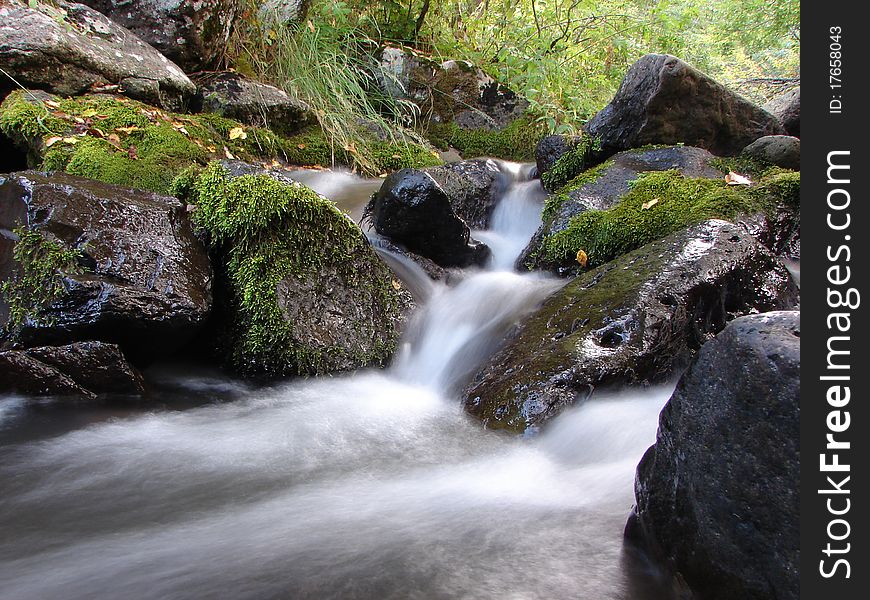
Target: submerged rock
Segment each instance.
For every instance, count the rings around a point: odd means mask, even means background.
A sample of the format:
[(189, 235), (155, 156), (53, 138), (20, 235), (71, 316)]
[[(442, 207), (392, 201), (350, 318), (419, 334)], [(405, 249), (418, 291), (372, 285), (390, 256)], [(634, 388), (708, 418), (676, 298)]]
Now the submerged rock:
[(704, 345), (661, 414), (657, 440), (639, 463), (635, 488), (637, 507), (626, 533), (639, 539), (701, 598), (714, 600), (783, 598), (796, 600), (799, 596), (799, 516), (800, 312), (773, 312), (736, 319), (713, 340)]
[(764, 105), (763, 108), (779, 119), (783, 125), (788, 135), (800, 138), (800, 86), (781, 94)]
[(798, 293), (784, 266), (765, 248), (737, 226), (723, 221), (710, 220), (646, 245), (577, 277), (551, 297), (538, 312), (521, 324), (505, 347), (480, 369), (465, 392), (464, 407), (491, 428), (521, 432), (549, 420), (565, 407), (586, 398), (593, 388), (607, 384), (628, 384), (666, 378), (710, 337), (722, 329), (729, 320), (745, 313), (793, 307)]
[(489, 257), (489, 249), (482, 243), (470, 237), (470, 228), (485, 229), (494, 206), (509, 182), (495, 162), (490, 160), (476, 160), (449, 164), (420, 170), (405, 169), (389, 175), (366, 209), (377, 232), (413, 252), (429, 258), (443, 267), (477, 265), (483, 265)]
[(747, 145), (762, 136), (781, 134), (785, 132), (777, 118), (728, 89), (676, 57), (664, 54), (648, 54), (637, 61), (630, 67), (612, 101), (589, 121), (585, 129), (589, 135), (599, 138), (604, 152), (609, 154), (650, 144), (673, 144), (682, 143), (707, 149), (718, 155), (736, 155)]
[[(21, 0), (6, 0), (0, 8), (0, 64), (22, 86), (46, 90), (64, 96), (95, 92), (116, 92), (171, 110), (183, 110), (195, 92), (195, 87), (180, 68), (135, 35), (89, 7), (63, 0), (35, 3), (33, 8)], [(0, 81), (0, 98), (16, 86), (4, 76)]]
[(225, 53), (234, 20), (241, 14), (242, 3), (238, 0), (82, 0), (82, 4), (89, 6), (110, 18), (114, 22), (135, 34), (189, 73), (195, 71), (215, 68)]
[[(185, 207), (174, 198), (59, 173), (29, 172), (14, 173), (0, 180), (0, 279), (17, 285), (0, 305), (0, 320), (13, 330), (18, 340), (26, 346), (66, 344), (84, 340), (98, 340), (119, 344), (131, 358), (145, 360), (172, 353), (192, 337), (208, 316), (211, 308), (211, 268), (204, 248), (193, 232)], [(9, 322), (10, 314), (19, 317), (22, 322)]]
[(91, 398), (101, 394), (139, 395), (144, 391), (142, 375), (130, 365), (117, 345), (98, 342), (78, 342), (73, 344), (58, 347), (50, 346), (25, 349), (0, 351), (0, 393), (13, 393), (36, 396), (79, 396)]
[(193, 78), (198, 87), (197, 102), (201, 110), (236, 120), (251, 125), (268, 128), (281, 135), (292, 135), (315, 121), (306, 104), (288, 96), (284, 91), (272, 86), (252, 80), (234, 72), (203, 73)]

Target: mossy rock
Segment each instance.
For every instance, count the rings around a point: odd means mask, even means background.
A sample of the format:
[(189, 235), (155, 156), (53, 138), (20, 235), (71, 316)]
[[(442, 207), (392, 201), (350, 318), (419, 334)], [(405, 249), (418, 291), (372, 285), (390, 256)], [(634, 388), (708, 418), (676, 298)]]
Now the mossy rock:
[(794, 198), (799, 194), (800, 174), (778, 169), (764, 169), (762, 178), (748, 187), (727, 185), (721, 168), (729, 166), (702, 149), (678, 146), (627, 151), (580, 175), (547, 200), (544, 211), (544, 224), (535, 235), (518, 262), (527, 268), (551, 270), (564, 275), (578, 272), (583, 267), (595, 267), (638, 247), (709, 218), (735, 219), (740, 216), (760, 214), (773, 216), (783, 210), (794, 213)]
[(452, 121), (447, 123), (431, 123), (427, 130), (427, 136), (432, 143), (441, 150), (446, 150), (451, 147), (457, 149), (463, 158), (488, 157), (514, 161), (533, 161), (535, 157), (535, 149), (539, 140), (545, 133), (545, 128), (530, 117), (526, 116), (514, 120), (502, 129), (474, 128), (465, 128)]
[(301, 184), (280, 182), (265, 175), (243, 175), (232, 179), (220, 164), (214, 162), (199, 175), (191, 188), (191, 199), (197, 206), (193, 218), (209, 240), (224, 289), (220, 290), (224, 314), (218, 316), (221, 351), (233, 369), (247, 376), (313, 375), (385, 364), (394, 351), (410, 297), (372, 250), (363, 232), (331, 202)]
[[(168, 112), (119, 96), (93, 95), (64, 99), (43, 93), (21, 90), (11, 93), (0, 106), (0, 130), (28, 151), (34, 168), (57, 170), (110, 183), (167, 194), (174, 191), (173, 179), (190, 167), (203, 167), (212, 159), (233, 157), (252, 162), (283, 161), (300, 165), (354, 164), (353, 154), (345, 151), (334, 154), (323, 132), (315, 127), (291, 138), (279, 136), (267, 129), (251, 126), (214, 114), (184, 115)], [(441, 163), (433, 152), (416, 145), (394, 144), (373, 140), (371, 144), (376, 167), (385, 170), (410, 166), (425, 166)]]
[(797, 300), (797, 291), (786, 269), (773, 254), (737, 225), (712, 219), (649, 243), (597, 268), (581, 274), (552, 296), (537, 313), (525, 320), (505, 346), (477, 373), (465, 394), (465, 408), (491, 428), (522, 432), (546, 422), (564, 407), (585, 399), (594, 387), (611, 384), (627, 384), (665, 379), (710, 337), (723, 328), (727, 321), (742, 314), (792, 307)]

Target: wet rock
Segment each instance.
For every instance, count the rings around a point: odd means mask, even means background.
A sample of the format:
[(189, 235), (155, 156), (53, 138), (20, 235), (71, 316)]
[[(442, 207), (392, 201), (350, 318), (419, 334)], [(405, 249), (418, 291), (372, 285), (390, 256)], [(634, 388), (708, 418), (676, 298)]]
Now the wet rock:
[(638, 507), (626, 533), (639, 539), (701, 598), (720, 599), (799, 598), (799, 488), (800, 312), (775, 312), (738, 318), (709, 343), (704, 345), (661, 414), (657, 439), (638, 466), (635, 490)]
[(234, 20), (240, 15), (242, 3), (237, 0), (82, 0), (83, 4), (95, 9), (152, 46), (188, 73), (216, 67), (224, 54)]
[(784, 127), (786, 132), (791, 136), (800, 137), (800, 86), (781, 94), (764, 105), (763, 108), (780, 120)]
[(202, 111), (216, 114), (251, 125), (268, 128), (281, 135), (292, 135), (315, 121), (305, 104), (288, 96), (285, 92), (275, 87), (251, 80), (237, 73), (230, 72), (206, 73), (192, 77), (198, 88), (197, 103)]
[(664, 54), (648, 54), (637, 61), (629, 69), (612, 101), (589, 121), (585, 129), (587, 133), (600, 138), (603, 151), (607, 154), (651, 144), (673, 144), (682, 143), (707, 149), (718, 155), (735, 155), (747, 145), (762, 136), (785, 133), (777, 118), (736, 94), (676, 57)]
[(538, 177), (543, 177), (563, 155), (577, 147), (582, 140), (582, 136), (564, 135), (546, 135), (538, 143), (535, 150), (535, 159)]
[(745, 147), (742, 153), (756, 159), (787, 169), (800, 171), (800, 139), (792, 136), (776, 135), (762, 137)]
[[(59, 173), (20, 172), (0, 180), (0, 281), (26, 275), (12, 256), (16, 243), (16, 228), (23, 227), (56, 248), (79, 250), (78, 266), (61, 266), (62, 284), (59, 295), (19, 324), (13, 324), (20, 342), (26, 346), (59, 345), (84, 340), (98, 340), (119, 344), (133, 360), (146, 360), (171, 353), (185, 343), (207, 318), (211, 307), (211, 267), (201, 242), (195, 237), (185, 207), (176, 199)], [(0, 303), (0, 321), (6, 322), (9, 314), (7, 305)]]
[(455, 163), (420, 170), (404, 169), (389, 176), (372, 199), (367, 210), (378, 233), (416, 253), (431, 259), (443, 267), (477, 265), (484, 264), (490, 255), (486, 246), (470, 237), (470, 228), (485, 229), (492, 210), (509, 181), (492, 160), (475, 160)]
[[(182, 110), (195, 92), (195, 87), (180, 68), (135, 35), (89, 7), (60, 0), (55, 3), (39, 2), (34, 9), (21, 0), (7, 0), (0, 8), (0, 61), (7, 72), (25, 87), (47, 90), (62, 96), (78, 95), (88, 92), (118, 92), (139, 100), (171, 110)], [(15, 85), (5, 77), (0, 80), (0, 96), (4, 96)]]
[(708, 339), (723, 328), (728, 320), (747, 313), (791, 307), (797, 300), (797, 291), (784, 266), (765, 248), (737, 226), (723, 221), (710, 220), (649, 244), (578, 276), (550, 298), (537, 313), (522, 323), (507, 344), (477, 374), (465, 392), (465, 409), (482, 420), (487, 427), (521, 432), (544, 423), (566, 406), (585, 399), (594, 387), (609, 384), (629, 384), (666, 378)]
[(78, 342), (70, 345), (56, 347), (50, 346), (25, 349), (0, 351), (0, 393), (13, 393), (37, 396), (73, 395), (91, 398), (101, 394), (139, 395), (144, 392), (142, 375), (130, 365), (117, 345), (98, 342)]
[(688, 146), (667, 147), (631, 150), (618, 153), (605, 163), (587, 172), (585, 179), (578, 182), (577, 186), (567, 192), (556, 209), (545, 213), (544, 221), (517, 261), (518, 268), (558, 270), (560, 266), (554, 265), (539, 255), (544, 239), (567, 228), (572, 218), (588, 210), (606, 210), (614, 207), (631, 188), (631, 184), (643, 172), (676, 170), (686, 177), (695, 178), (718, 179), (724, 177), (724, 172), (713, 165), (714, 156), (706, 150)]

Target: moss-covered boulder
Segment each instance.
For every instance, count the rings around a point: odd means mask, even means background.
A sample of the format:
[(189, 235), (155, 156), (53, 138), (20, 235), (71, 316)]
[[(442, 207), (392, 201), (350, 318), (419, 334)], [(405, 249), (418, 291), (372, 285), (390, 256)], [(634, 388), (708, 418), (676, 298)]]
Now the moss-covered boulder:
[(518, 260), (520, 268), (549, 270), (562, 275), (575, 274), (585, 267), (594, 267), (649, 242), (708, 218), (734, 219), (740, 216), (769, 215), (771, 224), (779, 212), (798, 215), (800, 174), (767, 167), (746, 172), (754, 178), (752, 185), (729, 185), (724, 178), (731, 168), (740, 169), (736, 161), (724, 161), (699, 148), (677, 146), (626, 151), (581, 174), (548, 199), (545, 205), (542, 225)]
[(115, 0), (82, 0), (82, 3), (98, 11), (122, 27), (130, 31), (149, 44), (188, 73), (216, 68), (226, 50), (234, 20), (240, 18), (244, 3), (240, 0)]
[(117, 345), (98, 342), (78, 342), (70, 345), (37, 347), (25, 349), (0, 351), (0, 394), (14, 393), (32, 396), (67, 396), (93, 398), (101, 394), (124, 395), (138, 395), (144, 393), (144, 384), (141, 374), (129, 364)]
[(212, 303), (212, 272), (204, 246), (195, 236), (185, 206), (177, 199), (60, 173), (22, 172), (0, 178), (0, 280), (1, 284), (0, 319), (10, 337), (23, 346), (56, 345), (95, 340), (118, 344), (132, 360), (148, 360), (173, 353), (191, 339), (208, 317)]
[(193, 183), (190, 197), (195, 204), (194, 221), (207, 234), (219, 273), (219, 304), (215, 322), (219, 348), (229, 366), (247, 376), (313, 375), (385, 364), (394, 351), (410, 297), (375, 254), (362, 231), (330, 201), (298, 183), (285, 183), (264, 175), (243, 175), (232, 179), (222, 165), (213, 162)]
[(625, 532), (645, 546), (670, 574), (683, 580), (699, 598), (718, 600), (775, 598), (793, 600), (799, 599), (800, 526), (800, 312), (780, 311), (738, 318), (702, 348), (660, 415), (657, 438), (638, 466), (635, 488), (637, 509)]
[(778, 119), (676, 57), (665, 54), (648, 54), (639, 59), (629, 69), (612, 101), (589, 121), (584, 128), (587, 133), (600, 139), (603, 151), (606, 155), (651, 144), (673, 144), (682, 143), (707, 149), (720, 156), (736, 155), (748, 144), (762, 136), (786, 133)]
[(798, 294), (784, 266), (765, 248), (737, 226), (723, 221), (710, 220), (646, 245), (577, 277), (544, 303), (543, 307), (521, 325), (506, 345), (476, 375), (465, 393), (464, 407), (489, 427), (521, 432), (544, 423), (565, 407), (585, 399), (594, 387), (609, 384), (629, 384), (666, 378), (711, 336), (722, 329), (730, 319), (746, 313), (792, 307)]
[(0, 61), (6, 73), (16, 80), (14, 84), (5, 74), (0, 80), (0, 99), (17, 84), (65, 95), (74, 95), (97, 91), (117, 92), (171, 110), (183, 109), (195, 92), (195, 87), (180, 68), (130, 31), (118, 25), (102, 14), (86, 6), (64, 0), (39, 0), (28, 2), (21, 0), (5, 0), (0, 6)]
[(388, 176), (379, 190), (372, 198), (366, 210), (377, 232), (394, 242), (445, 267), (485, 264), (490, 254), (486, 246), (470, 237), (470, 228), (485, 229), (495, 204), (508, 184), (507, 176), (500, 171), (497, 163), (491, 160), (472, 160), (419, 170), (405, 169)]
[[(28, 152), (32, 168), (58, 170), (106, 182), (153, 191), (161, 194), (174, 193), (179, 182), (174, 179), (189, 169), (200, 169), (216, 158), (237, 158), (252, 162), (269, 163), (277, 161), (300, 165), (329, 165), (336, 161), (343, 164), (353, 164), (353, 155), (347, 152), (336, 152), (318, 126), (311, 126), (293, 137), (282, 137), (265, 128), (250, 126), (215, 114), (183, 115), (166, 111), (122, 97), (100, 94), (65, 99), (38, 91), (19, 90), (9, 95), (0, 106), (0, 130)], [(440, 160), (428, 150), (417, 145), (372, 141), (372, 156), (377, 170), (440, 164)]]

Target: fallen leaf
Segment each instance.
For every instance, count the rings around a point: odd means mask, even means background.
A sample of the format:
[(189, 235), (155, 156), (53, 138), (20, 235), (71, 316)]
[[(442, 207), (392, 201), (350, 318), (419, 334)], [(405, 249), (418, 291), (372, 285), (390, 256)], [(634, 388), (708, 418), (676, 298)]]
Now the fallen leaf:
[(397, 159), (401, 159), (403, 157), (399, 154), (394, 154), (390, 156), (392, 157), (391, 158)]
[(121, 147), (120, 143), (120, 139), (118, 135), (114, 133), (112, 133), (106, 138), (109, 143), (116, 147), (120, 149)]
[(73, 119), (76, 123), (83, 124), (85, 123), (85, 120), (82, 118), (78, 116), (74, 116)]
[(307, 26), (309, 30), (313, 33), (316, 31), (314, 26), (311, 20), (307, 20)]
[(79, 141), (77, 137), (69, 136), (71, 137), (64, 137), (63, 140), (64, 143), (73, 145), (74, 144), (78, 143), (78, 141)]
[(47, 138), (45, 141), (45, 147), (48, 148), (50, 147), (56, 143), (62, 140), (63, 138), (59, 136), (54, 136)]
[(580, 267), (586, 267), (588, 262), (588, 257), (584, 250), (580, 249), (577, 253), (576, 258), (577, 262), (582, 266)]
[(400, 282), (394, 279), (393, 281), (392, 279), (392, 287), (397, 291), (401, 289), (402, 287)]
[(95, 127), (91, 127), (88, 131), (91, 135), (101, 138), (106, 138), (106, 134), (101, 130), (100, 129)]
[(136, 126), (130, 126), (128, 127), (118, 127), (114, 129), (116, 130), (114, 131), (128, 134), (134, 131), (140, 130), (140, 128)]
[(751, 185), (752, 181), (746, 177), (731, 171), (725, 176), (726, 185)]
[(97, 111), (94, 109), (89, 109), (81, 113), (81, 117), (88, 118), (92, 118), (96, 116), (97, 116)]
[(243, 139), (247, 139), (247, 135), (242, 127), (235, 127), (230, 130), (229, 135), (229, 140)]
[(211, 153), (216, 153), (217, 151), (217, 149), (215, 145), (209, 145), (205, 148)]
[(228, 148), (224, 145), (224, 153), (227, 159), (234, 160), (235, 158)]
[(58, 102), (51, 100), (45, 100), (44, 103), (47, 106), (54, 109), (58, 109), (60, 105)]
[(656, 205), (659, 201), (660, 200), (659, 198), (655, 198), (651, 200), (642, 204), (642, 210), (647, 210), (651, 208)]
[(306, 148), (306, 145), (301, 143), (297, 145), (298, 150), (299, 149), (302, 150)]

